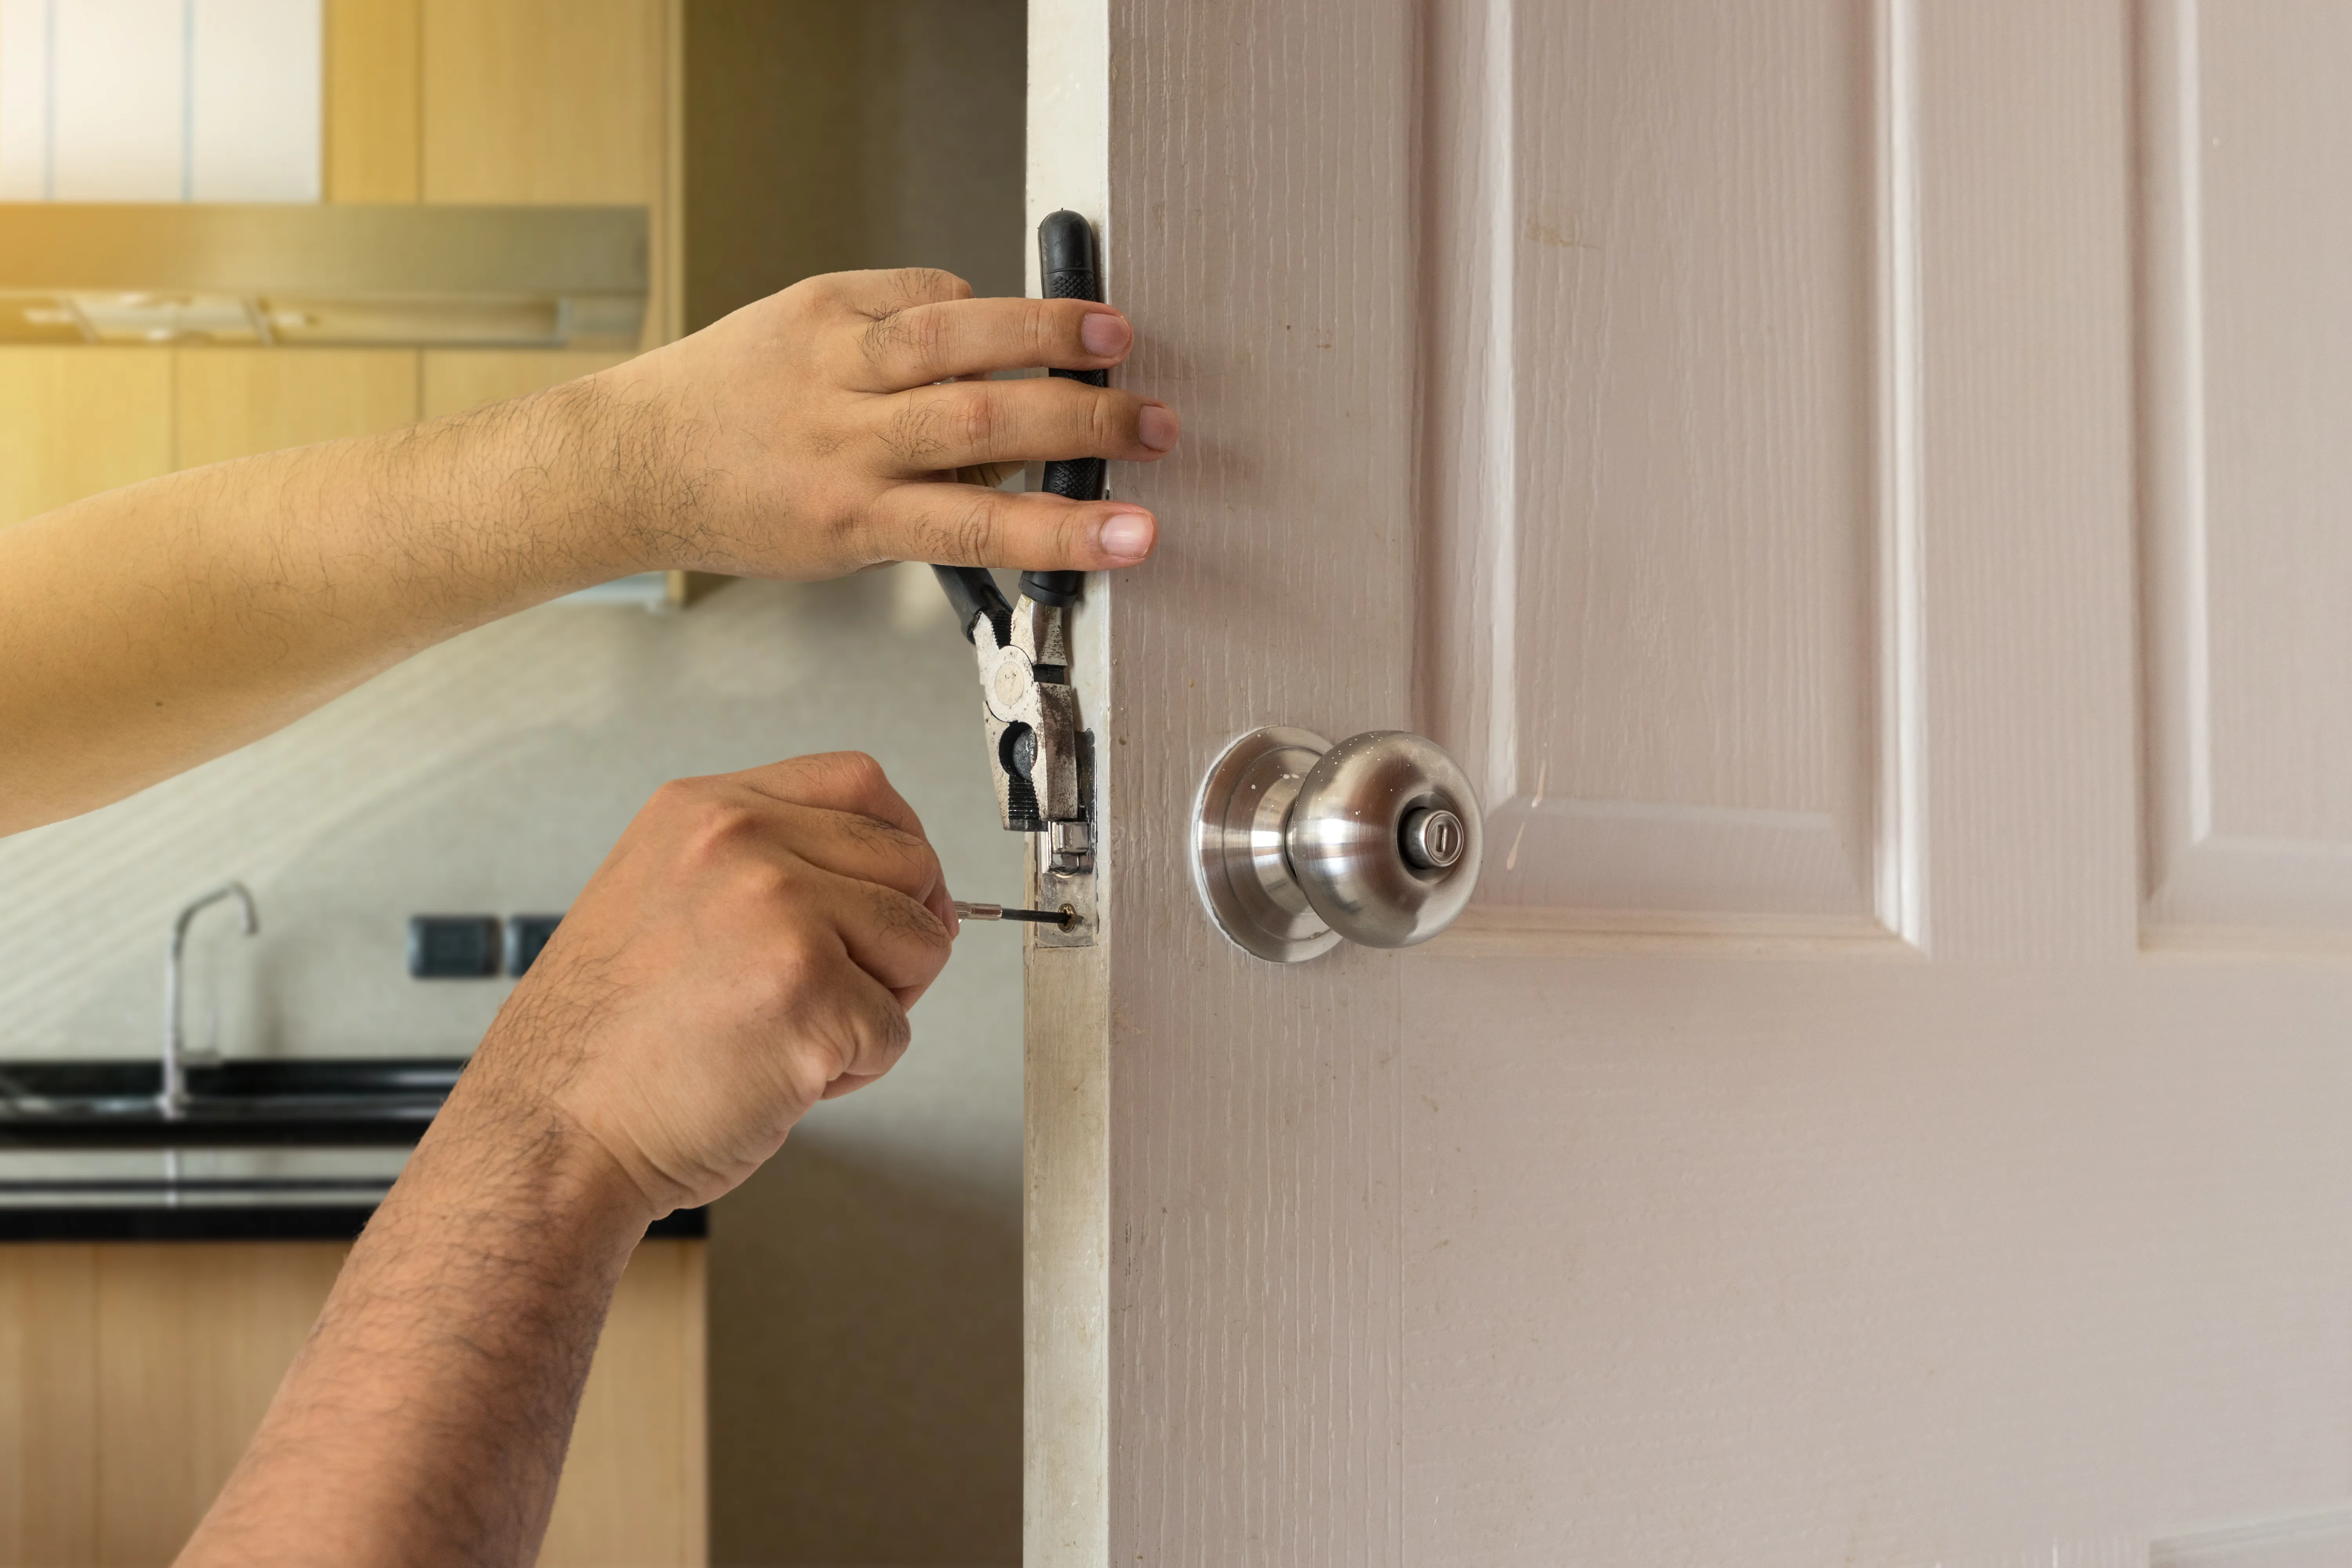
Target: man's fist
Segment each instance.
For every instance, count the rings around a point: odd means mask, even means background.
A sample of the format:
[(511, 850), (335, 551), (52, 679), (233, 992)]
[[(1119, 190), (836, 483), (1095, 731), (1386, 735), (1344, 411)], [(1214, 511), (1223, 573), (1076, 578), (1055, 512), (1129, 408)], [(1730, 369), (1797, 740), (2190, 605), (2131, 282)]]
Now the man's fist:
[(520, 1112), (550, 1112), (609, 1154), (656, 1212), (705, 1203), (731, 1189), (776, 1150), (793, 1123), (818, 1100), (850, 1091), (887, 1071), (909, 1044), (908, 1012), (949, 959), (955, 921), (939, 862), (914, 814), (869, 756), (835, 752), (664, 785), (627, 828), (499, 1014), (459, 1087)]
[(1105, 370), (1127, 359), (1134, 332), (1113, 307), (1084, 301), (972, 298), (968, 284), (946, 272), (917, 268), (818, 276), (744, 308), (697, 333), (579, 383), (610, 429), (583, 446), (606, 470), (588, 477), (595, 509), (610, 515), (630, 568), (684, 568), (793, 579), (823, 578), (895, 560), (1038, 569), (1100, 570), (1129, 565), (1150, 554), (1157, 531), (1151, 514), (1132, 503), (1018, 494), (956, 481), (960, 472), (989, 475), (1026, 461), (1090, 457), (1152, 462), (1176, 445), (1179, 419), (1166, 404), (1063, 377), (989, 381), (991, 372), (1032, 368)]

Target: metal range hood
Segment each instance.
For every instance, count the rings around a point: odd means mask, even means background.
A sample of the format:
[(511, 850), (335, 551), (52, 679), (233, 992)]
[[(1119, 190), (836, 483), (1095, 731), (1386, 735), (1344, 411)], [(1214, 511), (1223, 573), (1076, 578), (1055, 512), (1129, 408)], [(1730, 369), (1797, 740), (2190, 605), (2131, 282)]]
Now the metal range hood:
[(635, 348), (640, 343), (648, 290), (648, 222), (645, 207), (592, 206), (0, 203), (0, 344), (233, 344), (285, 347)]

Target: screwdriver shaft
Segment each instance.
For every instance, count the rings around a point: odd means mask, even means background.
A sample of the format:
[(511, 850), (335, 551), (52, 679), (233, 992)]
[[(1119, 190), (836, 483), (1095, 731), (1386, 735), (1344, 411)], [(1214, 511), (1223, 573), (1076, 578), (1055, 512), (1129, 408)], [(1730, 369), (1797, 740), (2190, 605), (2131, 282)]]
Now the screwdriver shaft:
[(1025, 921), (1060, 926), (1067, 925), (1069, 917), (1066, 911), (1011, 908), (996, 904), (954, 900), (954, 907), (959, 917), (964, 920), (990, 921)]

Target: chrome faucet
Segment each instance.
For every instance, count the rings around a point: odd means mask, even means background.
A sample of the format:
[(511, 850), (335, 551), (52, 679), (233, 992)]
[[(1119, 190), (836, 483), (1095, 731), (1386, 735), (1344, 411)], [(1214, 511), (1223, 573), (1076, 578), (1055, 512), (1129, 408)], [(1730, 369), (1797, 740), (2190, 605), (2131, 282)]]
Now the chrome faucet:
[(157, 1099), (162, 1116), (169, 1121), (184, 1119), (189, 1100), (185, 1079), (185, 1050), (182, 1017), (182, 977), (184, 951), (187, 934), (194, 917), (207, 906), (232, 898), (240, 905), (243, 934), (250, 938), (258, 932), (257, 912), (251, 893), (240, 881), (230, 881), (197, 898), (182, 909), (174, 921), (168, 952), (166, 972), (164, 1035), (162, 1055), (162, 1084)]

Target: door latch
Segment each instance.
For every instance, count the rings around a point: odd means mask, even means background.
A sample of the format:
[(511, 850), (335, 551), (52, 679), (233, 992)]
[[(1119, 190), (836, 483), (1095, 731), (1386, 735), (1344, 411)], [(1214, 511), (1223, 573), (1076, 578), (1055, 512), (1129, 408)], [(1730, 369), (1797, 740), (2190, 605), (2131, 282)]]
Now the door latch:
[(1002, 824), (1008, 830), (1034, 836), (1039, 907), (1048, 910), (1068, 908), (1069, 921), (1061, 928), (1039, 926), (1034, 934), (1041, 946), (1091, 946), (1095, 931), (1092, 733), (1078, 728), (1076, 694), (1067, 679), (1066, 605), (1038, 602), (1024, 574), (1021, 597), (1010, 604), (983, 568), (935, 566), (936, 573), (974, 650), (992, 782)]

